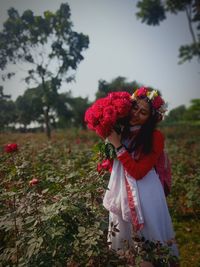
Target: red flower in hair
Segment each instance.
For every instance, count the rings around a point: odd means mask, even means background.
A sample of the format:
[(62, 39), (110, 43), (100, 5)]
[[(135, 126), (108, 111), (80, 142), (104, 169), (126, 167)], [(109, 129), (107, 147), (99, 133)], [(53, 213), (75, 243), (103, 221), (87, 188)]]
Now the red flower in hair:
[(142, 87), (138, 89), (137, 88), (136, 92), (135, 92), (137, 97), (146, 96), (148, 91), (149, 90), (145, 87)]
[(152, 104), (153, 108), (158, 109), (164, 104), (164, 100), (159, 96), (158, 96), (154, 98), (152, 102)]

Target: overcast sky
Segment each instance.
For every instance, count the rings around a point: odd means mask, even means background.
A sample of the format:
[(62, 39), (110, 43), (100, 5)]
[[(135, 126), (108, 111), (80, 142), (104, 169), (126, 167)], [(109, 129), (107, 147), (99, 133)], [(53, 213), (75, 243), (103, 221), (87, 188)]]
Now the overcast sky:
[[(60, 92), (72, 90), (73, 96), (89, 97), (92, 101), (98, 88), (98, 80), (103, 79), (109, 82), (118, 76), (125, 76), (129, 82), (134, 80), (147, 86), (151, 86), (160, 90), (169, 105), (169, 110), (183, 104), (188, 105), (191, 99), (196, 98), (200, 98), (200, 65), (196, 59), (178, 66), (178, 50), (180, 45), (191, 43), (191, 39), (185, 14), (171, 15), (159, 27), (147, 26), (136, 19), (135, 13), (137, 12), (135, 0), (70, 0), (66, 1), (54, 0), (0, 0), (0, 30), (7, 17), (7, 11), (9, 7), (15, 7), (21, 15), (24, 10), (31, 9), (37, 15), (41, 15), (46, 10), (56, 11), (59, 7), (61, 3), (68, 2), (70, 6), (72, 15), (71, 19), (74, 25), (73, 30), (87, 34), (90, 40), (89, 48), (84, 53), (84, 59), (80, 64), (76, 72), (76, 82), (69, 84), (63, 84)], [(14, 100), (23, 93), (27, 86), (21, 79), (25, 74), (18, 70), (18, 75), (13, 79), (5, 83), (0, 82), (4, 87), (4, 92), (11, 95)]]

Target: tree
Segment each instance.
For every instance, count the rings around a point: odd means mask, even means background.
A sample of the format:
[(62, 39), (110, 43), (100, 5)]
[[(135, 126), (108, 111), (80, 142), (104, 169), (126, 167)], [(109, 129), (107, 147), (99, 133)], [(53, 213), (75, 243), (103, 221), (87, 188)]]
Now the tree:
[(181, 105), (171, 110), (167, 116), (165, 120), (166, 123), (172, 123), (182, 121), (184, 120), (185, 112), (186, 114), (186, 109), (185, 105)]
[(200, 121), (200, 99), (193, 99), (191, 100), (191, 104), (187, 109), (187, 110), (185, 114), (185, 119), (189, 121)]
[(109, 92), (122, 91), (126, 91), (132, 94), (134, 90), (141, 86), (135, 81), (131, 82), (127, 82), (125, 77), (118, 76), (110, 82), (106, 82), (105, 80), (99, 80), (98, 89), (98, 90), (96, 93), (96, 99), (103, 97), (105, 97)]
[(166, 19), (166, 14), (169, 13), (176, 14), (180, 12), (185, 12), (188, 22), (189, 30), (191, 34), (192, 40), (192, 44), (182, 45), (179, 49), (179, 53), (180, 63), (184, 63), (185, 61), (189, 61), (193, 58), (197, 58), (198, 61), (200, 61), (200, 0), (168, 0), (164, 1), (158, 0), (141, 0), (143, 1), (138, 1), (137, 6), (139, 10), (136, 14), (139, 19), (144, 23), (151, 25), (159, 25), (162, 20)]
[[(137, 82), (138, 81), (127, 82), (125, 77), (119, 76), (108, 82), (104, 80), (99, 80), (98, 89), (98, 90), (96, 93), (96, 99), (101, 98), (107, 96), (108, 93), (112, 92), (125, 91), (131, 94), (132, 95), (135, 90), (143, 85)], [(155, 90), (153, 87), (149, 86), (147, 87), (150, 89)]]
[(71, 99), (70, 103), (72, 110), (72, 122), (73, 126), (78, 127), (85, 128), (86, 126), (84, 119), (84, 116), (87, 109), (90, 105), (88, 98), (76, 97)]
[(192, 102), (188, 108), (185, 107), (185, 105), (181, 105), (171, 110), (167, 116), (164, 122), (165, 123), (177, 123), (181, 122), (181, 123), (185, 122), (189, 123), (198, 122), (199, 124), (200, 118), (200, 99), (194, 99), (190, 101)]
[[(32, 122), (36, 121), (40, 124), (44, 124), (43, 100), (45, 96), (43, 93), (42, 86), (39, 86), (35, 88), (30, 88), (26, 90), (22, 96), (20, 96), (16, 99), (17, 115), (18, 117), (17, 121), (24, 125), (24, 130)], [(56, 92), (52, 92), (50, 91), (48, 95), (48, 105), (52, 108), (50, 108), (49, 112), (50, 126), (57, 127), (57, 121), (59, 126), (64, 126), (69, 125), (73, 115), (72, 108), (70, 103), (71, 103), (73, 99), (70, 92), (59, 94)], [(59, 122), (62, 121), (62, 123)]]
[(0, 69), (6, 71), (8, 68), (8, 71), (2, 74), (2, 79), (11, 78), (15, 73), (9, 71), (8, 67), (9, 64), (26, 63), (27, 75), (24, 80), (28, 83), (32, 81), (41, 86), (43, 93), (42, 104), (43, 102), (43, 111), (45, 120), (47, 137), (50, 137), (51, 133), (49, 122), (49, 113), (52, 102), (52, 95), (56, 94), (63, 81), (68, 82), (72, 81), (74, 78), (74, 73), (80, 61), (84, 59), (82, 52), (84, 49), (88, 48), (89, 42), (89, 37), (81, 33), (78, 33), (72, 30), (73, 25), (70, 19), (71, 14), (69, 6), (67, 3), (61, 4), (60, 8), (54, 13), (47, 11), (44, 12), (43, 16), (36, 16), (31, 10), (27, 10), (20, 16), (17, 10), (11, 7), (8, 11), (8, 19), (5, 21), (3, 29), (0, 33)]
[(53, 107), (56, 114), (56, 117), (57, 121), (56, 126), (63, 128), (64, 127), (71, 126), (71, 120), (73, 116), (73, 113), (72, 108), (70, 103), (72, 98), (71, 91), (63, 93), (57, 95), (56, 100), (54, 103)]
[(11, 123), (15, 122), (16, 120), (16, 108), (15, 103), (11, 100), (9, 95), (5, 95), (3, 92), (3, 86), (0, 86), (0, 130), (2, 130), (6, 127)]
[(43, 114), (42, 91), (42, 87), (36, 88), (27, 89), (22, 96), (20, 96), (16, 99), (17, 117), (17, 122), (24, 125), (24, 129), (26, 130), (26, 128), (31, 122), (35, 121), (39, 121), (40, 116), (44, 115)]
[(12, 97), (9, 95), (5, 95), (3, 91), (4, 88), (2, 87), (4, 86), (0, 86), (0, 100), (6, 99), (10, 99)]

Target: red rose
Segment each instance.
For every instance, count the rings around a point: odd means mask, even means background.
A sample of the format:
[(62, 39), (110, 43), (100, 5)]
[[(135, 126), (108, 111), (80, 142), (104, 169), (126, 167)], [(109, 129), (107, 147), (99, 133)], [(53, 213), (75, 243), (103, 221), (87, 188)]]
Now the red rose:
[(119, 92), (113, 92), (108, 94), (108, 98), (112, 100), (112, 101), (116, 99), (130, 99), (130, 95), (131, 96), (128, 92), (124, 92), (123, 91)]
[(112, 170), (113, 163), (113, 159), (105, 159), (101, 162), (103, 163), (98, 163), (97, 166), (97, 171), (100, 173), (104, 170), (111, 172)]
[(101, 108), (105, 106), (111, 105), (111, 99), (107, 98), (109, 97), (103, 97), (105, 98), (100, 98), (95, 101), (93, 105), (93, 106), (97, 107), (95, 106), (99, 106)]
[(18, 145), (15, 143), (10, 143), (12, 144), (7, 144), (4, 148), (4, 150), (6, 153), (10, 153), (14, 152), (18, 150)]
[(114, 102), (114, 104), (118, 114), (118, 118), (121, 118), (126, 117), (129, 113), (131, 109), (132, 105), (133, 104), (129, 101), (131, 100), (123, 99), (116, 99)]
[(127, 116), (131, 109), (132, 104), (131, 106), (130, 94), (126, 92), (111, 92), (113, 93), (109, 93), (107, 97), (96, 100), (90, 108), (88, 108), (85, 114), (85, 121), (89, 129), (93, 130), (94, 131), (100, 136), (104, 138), (106, 138), (111, 132), (118, 119), (120, 119), (126, 116)]
[(146, 96), (146, 95), (148, 91), (149, 90), (145, 87), (142, 87), (136, 90), (136, 95), (137, 97)]
[[(92, 130), (97, 124), (98, 126), (99, 122), (97, 118), (97, 117), (96, 115), (95, 117), (95, 113), (93, 109), (91, 108), (90, 108), (86, 111), (85, 116), (85, 121), (86, 121), (88, 125), (89, 123)], [(96, 114), (97, 116), (97, 112)]]
[(108, 106), (104, 108), (103, 113), (103, 121), (107, 122), (112, 125), (114, 125), (116, 121), (117, 117), (116, 118), (117, 114), (117, 113), (114, 107), (112, 106)]
[(159, 96), (158, 96), (154, 98), (152, 102), (152, 104), (153, 108), (158, 109), (164, 104), (164, 100)]
[(104, 160), (103, 160), (101, 165), (104, 170), (107, 170), (111, 172), (113, 163), (113, 160), (111, 159), (106, 159)]
[(110, 135), (111, 131), (110, 125), (103, 122), (101, 123), (103, 124), (99, 124), (96, 128), (96, 132), (100, 137), (105, 138)]
[(98, 119), (102, 118), (103, 106), (102, 106), (98, 104), (99, 105), (94, 105), (91, 107), (91, 111), (94, 117), (94, 118), (98, 120)]
[(39, 182), (40, 181), (36, 178), (33, 178), (30, 182), (29, 180), (29, 185), (32, 186), (34, 186), (38, 184)]

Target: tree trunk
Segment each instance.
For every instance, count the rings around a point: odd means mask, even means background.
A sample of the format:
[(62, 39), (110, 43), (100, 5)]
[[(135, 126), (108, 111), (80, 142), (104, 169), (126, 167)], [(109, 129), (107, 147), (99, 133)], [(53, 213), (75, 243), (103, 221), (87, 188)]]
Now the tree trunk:
[(49, 140), (50, 138), (51, 140), (51, 131), (49, 117), (49, 107), (45, 107), (44, 110), (45, 125), (46, 126), (45, 129), (46, 127), (45, 131), (46, 129), (46, 134)]
[(43, 108), (44, 112), (45, 128), (46, 134), (49, 140), (50, 138), (51, 140), (51, 132), (49, 116), (49, 112), (48, 95), (48, 91), (46, 87), (46, 84), (44, 78), (44, 73), (42, 73), (41, 77), (42, 81), (43, 97)]

